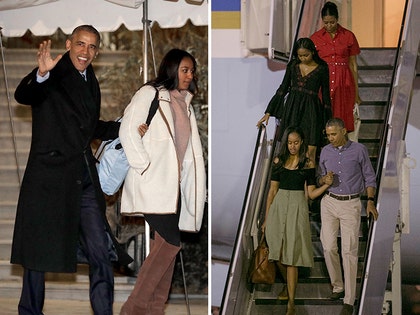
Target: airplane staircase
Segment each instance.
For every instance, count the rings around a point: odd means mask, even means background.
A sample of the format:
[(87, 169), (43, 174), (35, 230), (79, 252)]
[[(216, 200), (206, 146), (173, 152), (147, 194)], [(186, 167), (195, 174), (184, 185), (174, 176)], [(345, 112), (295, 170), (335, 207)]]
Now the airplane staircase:
[[(380, 214), (378, 221), (372, 222), (363, 214), (360, 232), (357, 297), (354, 314), (400, 314), (397, 308), (390, 309), (384, 308), (384, 299), (401, 306), (398, 295), (398, 284), (390, 281), (393, 271), (390, 267), (395, 261), (393, 245), (399, 211), (400, 196), (398, 187), (401, 160), (405, 155), (404, 137), (413, 86), (413, 79), (418, 51), (419, 22), (420, 4), (413, 1), (408, 1), (403, 32), (399, 46), (394, 49), (385, 49), (369, 48), (363, 49), (358, 59), (359, 75), (359, 91), (362, 101), (360, 108), (361, 125), (358, 142), (365, 144), (377, 173), (378, 184), (377, 197), (377, 207)], [(247, 273), (252, 253), (258, 242), (260, 232), (258, 228), (263, 218), (264, 201), (268, 188), (270, 163), (277, 144), (276, 135), (269, 141), (264, 127), (258, 135), (240, 222), (228, 273), (220, 314), (274, 314), (286, 312), (287, 302), (276, 297), (284, 285), (279, 277), (274, 285), (255, 285), (248, 282)], [(332, 301), (327, 298), (331, 292), (328, 274), (323, 260), (322, 247), (319, 240), (320, 222), (316, 201), (311, 208), (311, 227), (314, 253), (315, 267), (310, 270), (300, 269), (295, 303), (297, 314), (338, 314), (342, 307), (342, 301)], [(362, 196), (363, 208), (366, 203), (366, 197)], [(394, 294), (388, 290), (391, 286), (395, 290)]]
[[(359, 107), (360, 111), (361, 125), (359, 136), (359, 141), (367, 146), (373, 164), (376, 165), (380, 151), (381, 135), (383, 131), (387, 110), (388, 99), (390, 92), (396, 53), (396, 49), (363, 49), (358, 59), (359, 71), (359, 92), (363, 101)], [(314, 254), (314, 268), (300, 268), (295, 302), (297, 314), (338, 314), (342, 307), (342, 301), (332, 301), (327, 298), (331, 293), (331, 287), (323, 256), (322, 246), (319, 238), (321, 225), (319, 210), (319, 199), (312, 203), (310, 220)], [(247, 283), (247, 287), (250, 292), (250, 300), (243, 305), (247, 305), (246, 314), (267, 314), (281, 312), (286, 312), (287, 300), (279, 300), (277, 297), (285, 284), (279, 275), (274, 285), (251, 284)], [(357, 289), (360, 294), (360, 285), (363, 272), (369, 229), (367, 216), (363, 214), (359, 236), (358, 285)], [(261, 224), (263, 214), (259, 213), (251, 220)], [(269, 153), (265, 153), (265, 164), (269, 164)], [(260, 200), (260, 210), (265, 209), (264, 200)], [(251, 235), (257, 233), (254, 226), (251, 230)], [(264, 148), (272, 151), (276, 148)], [(363, 206), (366, 202), (363, 197)], [(265, 187), (263, 195), (267, 192)], [(253, 239), (253, 244), (255, 248), (255, 240)], [(264, 170), (267, 175), (269, 170)], [(245, 270), (248, 265), (244, 264)], [(266, 178), (262, 181), (268, 182)], [(258, 144), (257, 149), (261, 150)]]

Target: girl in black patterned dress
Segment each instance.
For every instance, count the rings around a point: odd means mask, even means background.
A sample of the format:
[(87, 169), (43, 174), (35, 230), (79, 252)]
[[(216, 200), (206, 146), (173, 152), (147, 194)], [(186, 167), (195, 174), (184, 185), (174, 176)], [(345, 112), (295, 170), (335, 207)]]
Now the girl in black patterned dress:
[(287, 66), (286, 72), (282, 82), (276, 93), (271, 99), (263, 117), (257, 123), (258, 128), (264, 121), (267, 125), (270, 116), (274, 116), (281, 120), (280, 129), (281, 127), (280, 136), (282, 136), (286, 128), (290, 126), (297, 126), (301, 127), (307, 139), (308, 149), (308, 156), (311, 160), (315, 161), (317, 147), (320, 147), (322, 139), (322, 131), (326, 122), (331, 116), (331, 103), (329, 89), (329, 74), (328, 65), (319, 57), (314, 44), (309, 38), (300, 38), (296, 43), (293, 50), (292, 59)]

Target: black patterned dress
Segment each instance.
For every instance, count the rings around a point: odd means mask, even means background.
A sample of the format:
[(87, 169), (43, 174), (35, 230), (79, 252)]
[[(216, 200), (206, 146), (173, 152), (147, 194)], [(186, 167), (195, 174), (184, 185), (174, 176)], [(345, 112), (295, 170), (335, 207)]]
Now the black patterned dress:
[[(325, 125), (325, 119), (328, 119), (331, 111), (331, 104), (329, 90), (329, 72), (327, 64), (323, 63), (318, 65), (314, 70), (305, 76), (302, 76), (299, 66), (299, 62), (296, 59), (288, 64), (284, 78), (280, 86), (271, 100), (265, 112), (280, 119), (281, 119), (281, 131), (280, 135), (282, 135), (287, 127), (292, 126), (298, 126), (302, 128), (308, 145), (317, 146), (321, 146), (322, 135), (322, 131)], [(322, 100), (320, 98), (321, 94)]]

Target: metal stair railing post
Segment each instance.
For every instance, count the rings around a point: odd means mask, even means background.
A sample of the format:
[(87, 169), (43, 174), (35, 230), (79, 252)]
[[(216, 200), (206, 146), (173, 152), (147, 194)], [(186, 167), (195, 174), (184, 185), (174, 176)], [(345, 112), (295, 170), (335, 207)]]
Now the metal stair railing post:
[(8, 104), (9, 116), (11, 130), (14, 150), (16, 167), (17, 174), (19, 186), (21, 185), (21, 179), (19, 167), (18, 153), (17, 148), (16, 137), (13, 119), (11, 103), (10, 98), (10, 91), (8, 83), (8, 79), (5, 61), (4, 53), (4, 49), (2, 43), (3, 39), (2, 32), (2, 27), (0, 27), (0, 47), (3, 66), (3, 70), (6, 90), (7, 100)]
[(181, 249), (179, 252), (180, 261), (181, 265), (182, 274), (184, 287), (185, 298), (187, 310), (187, 314), (190, 315), (190, 307), (188, 293), (186, 281), (184, 266), (183, 260), (182, 249), (182, 243), (181, 245)]

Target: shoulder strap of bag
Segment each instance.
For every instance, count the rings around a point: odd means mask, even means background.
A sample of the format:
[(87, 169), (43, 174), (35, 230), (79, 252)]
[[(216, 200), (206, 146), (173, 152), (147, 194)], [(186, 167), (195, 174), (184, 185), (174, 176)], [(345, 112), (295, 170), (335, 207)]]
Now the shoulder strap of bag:
[(159, 106), (159, 102), (158, 97), (159, 92), (158, 89), (155, 88), (156, 91), (155, 96), (151, 104), (146, 122), (147, 125), (150, 126), (150, 123), (156, 112)]
[[(150, 106), (148, 116), (146, 120), (146, 124), (149, 126), (151, 121), (159, 107), (158, 93), (159, 95), (158, 89), (155, 88), (156, 91), (155, 96)], [(100, 145), (95, 152), (94, 157), (98, 160), (99, 160), (104, 151), (106, 146), (115, 140), (114, 138), (114, 140), (102, 141)], [(121, 121), (123, 116), (119, 116), (115, 121), (119, 122)], [(121, 143), (117, 144), (116, 149), (121, 149)]]

